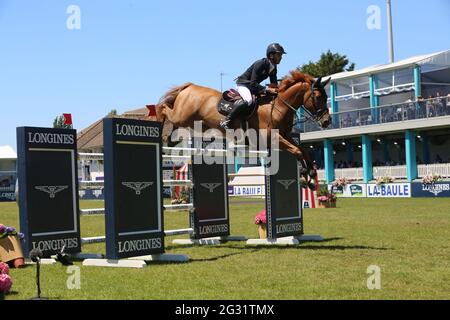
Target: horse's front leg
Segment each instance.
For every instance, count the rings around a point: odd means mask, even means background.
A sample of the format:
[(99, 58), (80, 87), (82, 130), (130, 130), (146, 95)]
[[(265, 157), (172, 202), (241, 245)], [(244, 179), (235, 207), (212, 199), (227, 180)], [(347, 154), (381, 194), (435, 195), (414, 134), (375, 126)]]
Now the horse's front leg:
[(313, 164), (307, 152), (303, 152), (300, 147), (295, 144), (292, 140), (286, 138), (279, 134), (277, 134), (280, 149), (288, 151), (296, 157), (299, 163), (301, 168), (300, 167), (301, 181), (303, 186), (307, 186), (312, 189), (316, 188), (315, 187), (314, 183), (308, 179), (308, 175), (311, 177), (315, 177), (317, 174), (316, 170), (313, 168)]
[(304, 150), (303, 149), (302, 147), (295, 143), (292, 139), (288, 138), (287, 139), (287, 140), (299, 149), (302, 155), (303, 159), (302, 161), (305, 166), (305, 167), (307, 170), (307, 174), (312, 178), (316, 178), (317, 176), (317, 171), (312, 160), (308, 151)]

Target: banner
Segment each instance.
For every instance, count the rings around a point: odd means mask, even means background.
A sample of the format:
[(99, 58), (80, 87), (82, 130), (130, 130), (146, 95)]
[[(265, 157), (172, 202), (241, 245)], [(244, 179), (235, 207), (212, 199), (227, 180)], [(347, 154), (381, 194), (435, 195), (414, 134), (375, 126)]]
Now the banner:
[(432, 184), (412, 183), (412, 196), (415, 197), (429, 197), (433, 198), (440, 197), (450, 197), (450, 182), (437, 182)]
[(268, 174), (268, 168), (266, 167), (266, 199), (267, 239), (273, 239), (291, 236), (303, 235), (303, 217), (301, 197), (301, 187), (299, 179), (300, 173), (299, 166), (296, 158), (291, 154), (286, 151), (279, 152), (279, 161), (283, 164), (279, 169), (277, 173), (272, 175)]
[(80, 190), (78, 191), (80, 200), (104, 200), (104, 190), (103, 188), (101, 189), (92, 189)]
[(379, 185), (375, 184), (367, 184), (367, 197), (371, 198), (375, 197), (392, 198), (406, 198), (411, 197), (411, 183), (392, 183), (390, 184), (383, 184)]
[(80, 234), (78, 180), (77, 169), (77, 130), (46, 128), (20, 127), (17, 131), (18, 171), (20, 227), (21, 232), (26, 236), (23, 248), (26, 257), (32, 249), (40, 249), (45, 257), (50, 257), (63, 249), (67, 253), (81, 253), (81, 238)]
[(15, 186), (16, 174), (6, 173), (0, 173), (0, 202), (14, 201), (16, 200), (15, 193)]
[(106, 259), (116, 259), (164, 253), (164, 227), (162, 190), (163, 190), (161, 133), (162, 131), (161, 124), (157, 122), (117, 118), (107, 118), (103, 120), (105, 186)]
[[(333, 187), (333, 193), (338, 197), (347, 198), (351, 198), (355, 197), (359, 198), (363, 197), (367, 197), (367, 191), (366, 184), (362, 184), (352, 183), (342, 187)], [(328, 188), (330, 192), (332, 191), (332, 187), (331, 183), (328, 187)]]
[(265, 194), (265, 187), (263, 186), (229, 186), (229, 195), (232, 196), (248, 197), (255, 196), (264, 196)]
[(4, 192), (0, 191), (0, 202), (9, 202), (16, 201), (16, 197), (14, 192)]

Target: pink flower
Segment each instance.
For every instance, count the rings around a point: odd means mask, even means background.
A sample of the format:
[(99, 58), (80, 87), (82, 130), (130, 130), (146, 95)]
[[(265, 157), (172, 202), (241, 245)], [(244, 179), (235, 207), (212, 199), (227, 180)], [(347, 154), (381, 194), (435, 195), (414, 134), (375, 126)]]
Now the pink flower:
[(0, 274), (0, 293), (8, 293), (12, 286), (12, 280), (10, 276), (6, 274)]
[(7, 274), (8, 276), (9, 272), (9, 268), (8, 265), (2, 262), (0, 262), (0, 274)]
[(255, 224), (259, 225), (260, 224), (266, 224), (267, 220), (266, 222), (266, 210), (263, 210), (259, 212), (255, 218)]

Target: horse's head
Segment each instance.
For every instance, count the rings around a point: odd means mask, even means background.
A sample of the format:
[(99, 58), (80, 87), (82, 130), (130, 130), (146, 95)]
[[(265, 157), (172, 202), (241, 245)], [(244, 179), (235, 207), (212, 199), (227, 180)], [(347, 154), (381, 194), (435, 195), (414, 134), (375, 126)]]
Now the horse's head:
[(320, 77), (313, 82), (311, 84), (304, 100), (303, 106), (309, 111), (315, 121), (316, 121), (320, 124), (322, 128), (327, 128), (331, 123), (331, 118), (327, 104), (327, 100), (328, 98), (325, 89), (325, 87), (331, 79), (331, 77), (322, 84), (322, 78)]
[(327, 128), (331, 123), (331, 117), (327, 105), (327, 95), (325, 91), (325, 86), (327, 85), (331, 78), (323, 82), (321, 77), (315, 79), (296, 70), (291, 72), (291, 75), (287, 77), (281, 82), (279, 91), (281, 99), (290, 106), (294, 106), (294, 108), (299, 108), (303, 106), (306, 112), (306, 117), (315, 120), (320, 124), (322, 128)]

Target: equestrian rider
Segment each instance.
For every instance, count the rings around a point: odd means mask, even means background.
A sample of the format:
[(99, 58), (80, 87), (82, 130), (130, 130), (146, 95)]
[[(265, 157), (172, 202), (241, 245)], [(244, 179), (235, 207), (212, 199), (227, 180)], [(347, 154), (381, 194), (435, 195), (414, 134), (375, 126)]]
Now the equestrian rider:
[[(276, 95), (278, 90), (277, 71), (277, 65), (282, 61), (282, 55), (286, 53), (281, 45), (277, 43), (272, 43), (267, 47), (266, 57), (255, 62), (239, 77), (238, 77), (236, 82), (238, 91), (242, 98), (236, 102), (233, 109), (230, 113), (224, 120), (220, 122), (220, 126), (224, 129), (229, 129), (229, 125), (253, 103), (253, 95), (257, 96), (263, 92), (267, 92)], [(270, 77), (270, 85), (267, 89), (259, 83)]]

